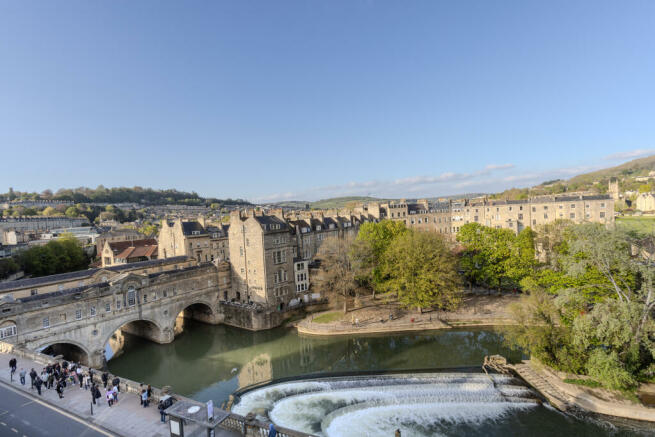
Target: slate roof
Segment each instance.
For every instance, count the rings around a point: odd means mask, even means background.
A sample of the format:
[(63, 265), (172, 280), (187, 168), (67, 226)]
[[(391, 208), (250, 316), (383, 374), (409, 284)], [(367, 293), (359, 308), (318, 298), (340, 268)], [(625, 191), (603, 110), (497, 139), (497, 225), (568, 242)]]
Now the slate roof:
[(2, 291), (40, 286), (51, 283), (55, 283), (70, 280), (86, 278), (91, 276), (99, 271), (104, 270), (115, 272), (151, 267), (156, 267), (160, 265), (172, 264), (178, 262), (182, 262), (190, 259), (186, 256), (177, 256), (179, 257), (166, 258), (119, 265), (109, 267), (83, 270), (40, 277), (23, 279), (19, 280), (0, 283), (0, 292)]
[(199, 234), (207, 234), (207, 231), (205, 229), (199, 222), (195, 221), (190, 221), (186, 222), (182, 222), (181, 224), (183, 233), (183, 235), (187, 236), (189, 235), (193, 235), (193, 232), (199, 232)]
[(255, 216), (254, 218), (262, 227), (266, 231), (271, 231), (270, 225), (275, 224), (280, 226), (279, 229), (275, 229), (272, 231), (282, 231), (280, 230), (289, 231), (289, 225), (278, 217), (276, 216)]

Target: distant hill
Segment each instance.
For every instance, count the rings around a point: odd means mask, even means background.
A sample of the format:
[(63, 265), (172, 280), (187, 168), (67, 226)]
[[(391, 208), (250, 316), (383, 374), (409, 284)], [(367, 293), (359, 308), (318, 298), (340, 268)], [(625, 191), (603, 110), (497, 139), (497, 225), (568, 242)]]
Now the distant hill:
[(546, 181), (536, 186), (529, 188), (514, 188), (492, 195), (493, 198), (521, 199), (531, 196), (572, 192), (588, 191), (603, 194), (607, 193), (609, 180), (614, 177), (618, 178), (621, 191), (636, 191), (644, 182), (636, 181), (636, 177), (647, 176), (650, 171), (655, 171), (655, 155), (637, 159), (612, 167), (578, 175), (566, 180), (556, 180)]
[(300, 209), (305, 209), (308, 205), (310, 209), (320, 209), (343, 208), (356, 205), (354, 204), (377, 201), (385, 201), (390, 199), (384, 199), (366, 196), (347, 196), (345, 197), (339, 197), (323, 199), (316, 201), (284, 201), (275, 203), (276, 206), (287, 208)]
[(195, 192), (186, 192), (173, 189), (159, 190), (150, 188), (134, 187), (130, 188), (124, 187), (106, 188), (101, 185), (94, 189), (85, 187), (70, 189), (60, 189), (54, 193), (48, 189), (40, 193), (33, 193), (14, 191), (11, 187), (8, 193), (0, 194), (0, 200), (65, 200), (77, 203), (134, 203), (148, 205), (176, 204), (181, 205), (209, 205), (213, 203), (224, 205), (251, 205), (247, 201), (240, 199), (229, 199), (206, 198), (199, 195)]
[(593, 185), (594, 182), (599, 181), (608, 182), (611, 177), (616, 177), (620, 179), (632, 178), (642, 176), (647, 176), (650, 171), (655, 171), (655, 155), (633, 160), (617, 166), (596, 171), (576, 176), (568, 180), (567, 184), (572, 186), (585, 185)]

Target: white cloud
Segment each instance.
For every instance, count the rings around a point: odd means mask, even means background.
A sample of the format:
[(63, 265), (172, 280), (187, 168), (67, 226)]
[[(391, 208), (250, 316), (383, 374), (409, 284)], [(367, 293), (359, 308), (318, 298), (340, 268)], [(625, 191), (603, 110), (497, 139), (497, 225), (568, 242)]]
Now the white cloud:
[(509, 164), (490, 164), (486, 166), (485, 165), (485, 170), (495, 170), (510, 169), (516, 167), (514, 166), (516, 165), (512, 164), (507, 163)]
[(655, 154), (655, 149), (635, 149), (635, 150), (617, 153), (606, 156), (602, 159), (609, 160), (624, 160), (642, 157)]

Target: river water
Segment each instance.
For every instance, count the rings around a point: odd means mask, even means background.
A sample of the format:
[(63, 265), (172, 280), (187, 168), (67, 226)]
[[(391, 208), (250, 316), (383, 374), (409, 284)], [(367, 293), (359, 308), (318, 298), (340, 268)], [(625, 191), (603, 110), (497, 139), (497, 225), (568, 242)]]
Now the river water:
[(235, 391), (261, 382), (311, 374), (315, 380), (308, 382), (283, 382), (246, 393), (233, 411), (242, 414), (254, 409), (267, 413), (278, 425), (329, 436), (392, 435), (395, 429), (401, 429), (404, 436), (427, 436), (436, 435), (459, 436), (478, 435), (507, 437), (511, 435), (558, 436), (644, 435), (634, 433), (629, 427), (590, 419), (577, 419), (532, 402), (530, 393), (517, 381), (498, 376), (494, 384), (483, 375), (466, 372), (412, 373), (410, 378), (401, 378), (396, 375), (347, 377), (321, 379), (321, 374), (334, 374), (358, 371), (403, 371), (452, 368), (466, 366), (479, 367), (485, 355), (500, 354), (512, 359), (519, 359), (521, 354), (504, 346), (501, 334), (490, 329), (450, 330), (362, 337), (300, 337), (295, 330), (281, 328), (260, 332), (251, 332), (221, 325), (213, 326), (187, 321), (183, 332), (172, 344), (160, 345), (126, 334), (123, 354), (109, 361), (110, 372), (155, 386), (171, 385), (175, 392), (202, 401), (212, 400), (219, 406)]

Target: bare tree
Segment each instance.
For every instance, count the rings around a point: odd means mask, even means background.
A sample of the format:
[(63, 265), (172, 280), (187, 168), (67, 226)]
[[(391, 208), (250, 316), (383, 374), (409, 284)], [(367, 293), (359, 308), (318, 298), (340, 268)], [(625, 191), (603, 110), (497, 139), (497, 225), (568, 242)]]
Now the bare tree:
[(325, 240), (321, 245), (315, 258), (320, 264), (319, 270), (314, 282), (320, 292), (332, 300), (338, 300), (338, 298), (343, 298), (343, 312), (346, 313), (348, 309), (347, 305), (348, 299), (352, 292), (356, 289), (355, 272), (350, 259), (350, 249), (353, 243), (354, 238), (348, 234), (343, 237), (331, 237)]

